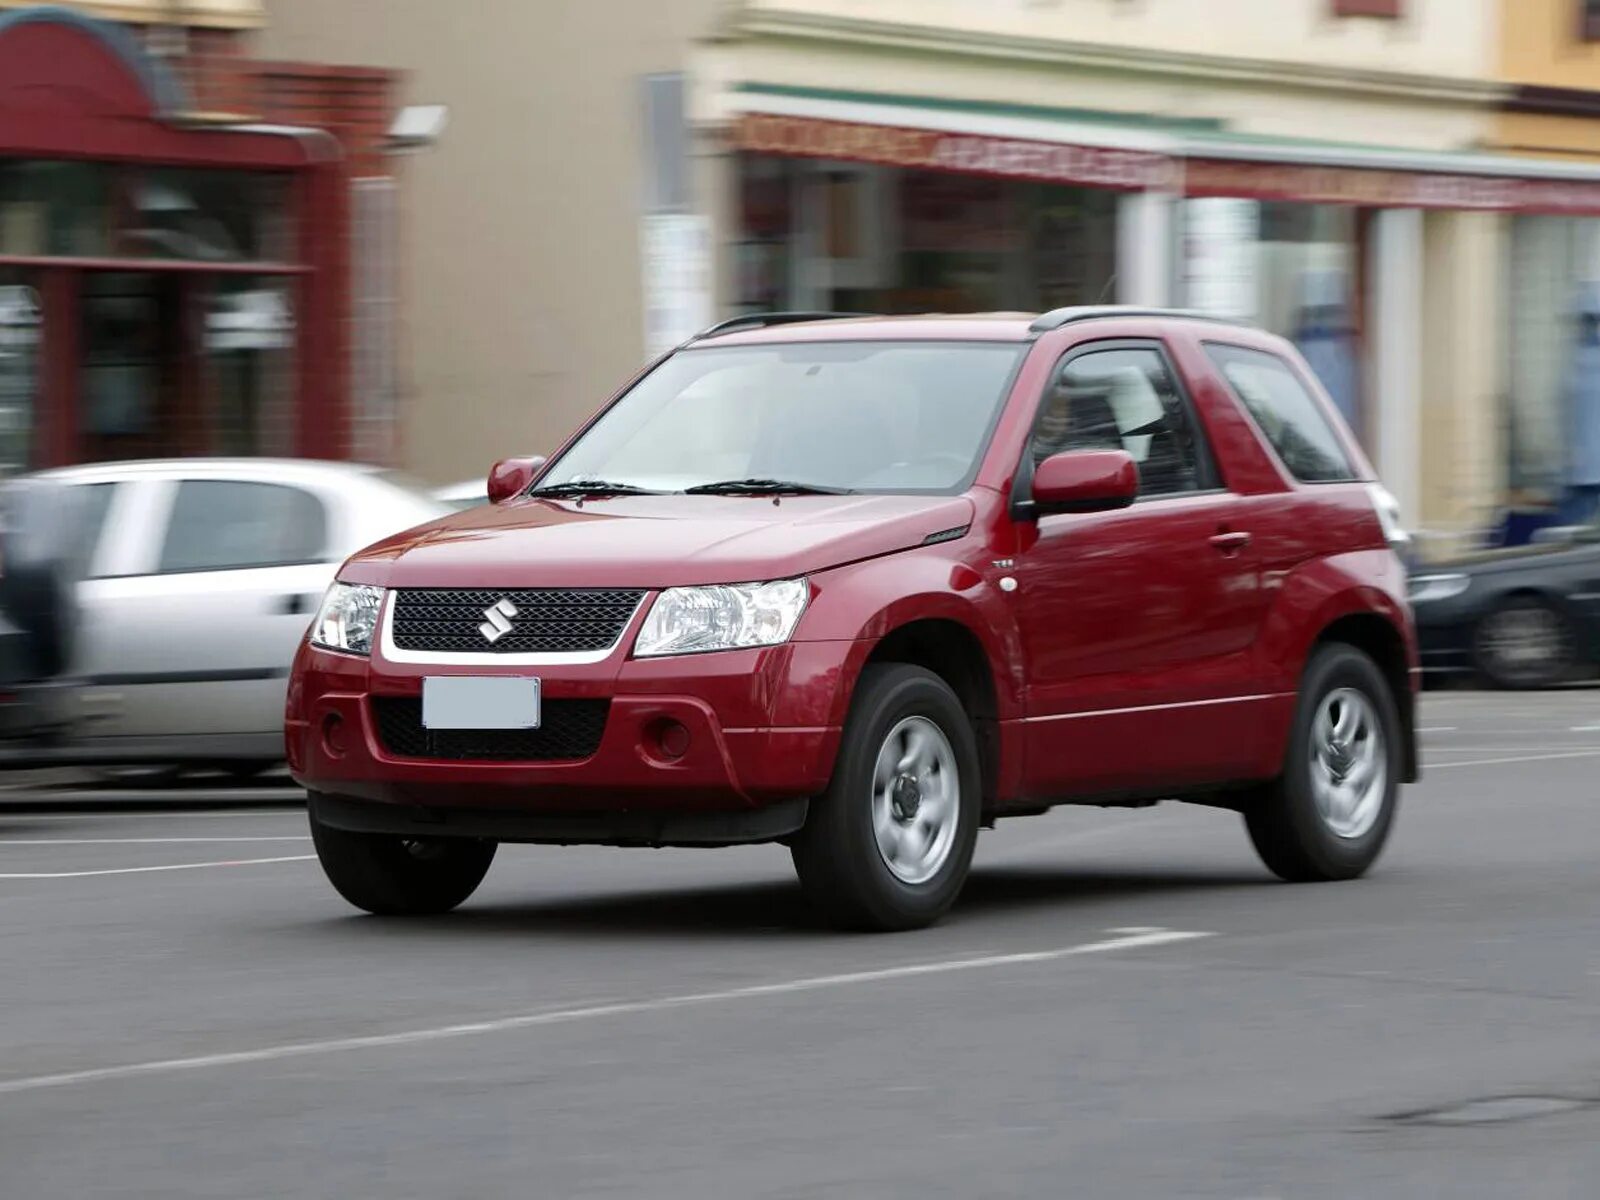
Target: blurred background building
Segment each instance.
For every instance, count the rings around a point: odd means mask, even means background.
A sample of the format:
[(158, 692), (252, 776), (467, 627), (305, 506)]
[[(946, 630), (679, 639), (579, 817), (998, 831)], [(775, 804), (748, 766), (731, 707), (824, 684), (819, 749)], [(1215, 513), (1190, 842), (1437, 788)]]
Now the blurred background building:
[(394, 252), (360, 225), (386, 219), (393, 199), (372, 205), (365, 190), (388, 173), (383, 148), (392, 115), (394, 79), (384, 71), (250, 58), (247, 40), (267, 16), (258, 0), (108, 0), (70, 7), (41, 7), (0, 0), (0, 463), (9, 468), (176, 454), (300, 454), (327, 457), (386, 454), (393, 421), (392, 337), (366, 320), (372, 254)]
[[(1584, 134), (1519, 132), (1536, 89), (1513, 86), (1563, 72), (1567, 84), (1600, 86), (1588, 43), (1595, 4), (1460, 0), (1089, 0), (979, 5), (942, 0), (749, 0), (727, 16), (720, 39), (696, 56), (695, 118), (735, 145), (741, 224), (731, 301), (748, 307), (1033, 308), (1101, 300), (1182, 305), (1254, 320), (1298, 343), (1371, 452), (1414, 525), (1447, 534), (1497, 525), (1509, 500), (1526, 509), (1520, 526), (1552, 519), (1573, 480), (1555, 436), (1570, 423), (1583, 282), (1594, 279), (1600, 172), (1570, 150), (1597, 136), (1591, 114)], [(1536, 312), (1517, 302), (1525, 291), (1542, 297)]]
[[(1444, 535), (1483, 531), (1514, 540), (1577, 509), (1600, 477), (1599, 450), (1584, 439), (1586, 414), (1600, 412), (1600, 3), (1577, 0), (634, 0), (477, 0), (468, 6), (406, 0), (118, 1), (75, 6), (119, 21), (188, 95), (181, 113), (153, 106), (151, 126), (214, 141), (227, 121), (328, 129), (339, 144), (337, 180), (314, 200), (313, 166), (248, 171), (215, 201), (187, 177), (142, 190), (139, 242), (39, 249), (36, 210), (0, 199), (0, 390), (35, 393), (4, 433), (36, 462), (171, 449), (279, 450), (385, 459), (437, 480), (474, 475), (503, 453), (545, 451), (644, 361), (720, 315), (778, 307), (880, 311), (1026, 309), (1102, 301), (1183, 305), (1256, 320), (1299, 344), (1364, 441), (1413, 525)], [(403, 103), (448, 107), (439, 144), (414, 157), (386, 135)], [(81, 172), (61, 147), (20, 147), (0, 141), (0, 179)], [(204, 423), (131, 419), (156, 372), (163, 414), (204, 413)], [(0, 131), (22, 129), (28, 100), (0, 74)], [(226, 248), (214, 226), (176, 213), (232, 212)], [(228, 135), (242, 146), (296, 142), (260, 129)], [(67, 200), (60, 211), (127, 213), (108, 201)], [(120, 271), (131, 244), (161, 263)], [(207, 244), (151, 241), (167, 224)], [(180, 166), (151, 143), (147, 168)]]

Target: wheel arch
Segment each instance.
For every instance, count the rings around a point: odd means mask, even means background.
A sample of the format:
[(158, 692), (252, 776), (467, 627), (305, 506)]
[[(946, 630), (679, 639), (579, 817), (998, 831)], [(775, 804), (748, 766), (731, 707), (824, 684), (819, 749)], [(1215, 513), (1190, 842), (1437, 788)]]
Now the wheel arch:
[[(927, 616), (910, 619), (889, 629), (879, 637), (862, 663), (861, 670), (881, 662), (920, 666), (936, 675), (952, 688), (971, 721), (979, 750), (985, 801), (993, 801), (1001, 789), (1003, 755), (1000, 734), (1000, 692), (990, 656), (978, 634), (967, 623), (949, 616)], [(859, 678), (859, 671), (850, 684), (852, 693)]]
[(1401, 720), (1405, 782), (1415, 782), (1421, 773), (1417, 745), (1416, 694), (1411, 685), (1411, 658), (1403, 632), (1387, 617), (1371, 610), (1344, 614), (1328, 622), (1321, 630), (1310, 648), (1310, 653), (1327, 644), (1345, 644), (1361, 651), (1374, 661), (1388, 683)]

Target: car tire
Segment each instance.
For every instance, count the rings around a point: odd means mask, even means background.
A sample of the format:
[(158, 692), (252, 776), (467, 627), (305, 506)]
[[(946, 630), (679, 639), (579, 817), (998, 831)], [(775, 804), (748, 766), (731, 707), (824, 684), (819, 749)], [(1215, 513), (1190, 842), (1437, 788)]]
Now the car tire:
[(320, 822), (313, 813), (309, 819), (314, 847), (326, 875), (339, 894), (352, 905), (375, 915), (396, 916), (436, 915), (452, 911), (472, 895), (486, 874), (497, 850), (497, 842), (466, 839), (412, 839), (394, 835), (356, 832), (338, 829)]
[(981, 809), (981, 774), (978, 746), (969, 717), (951, 687), (929, 670), (904, 664), (869, 665), (858, 684), (829, 788), (812, 802), (805, 825), (790, 847), (805, 896), (831, 923), (844, 928), (878, 931), (906, 930), (932, 924), (952, 906), (966, 880), (976, 840)]
[(1388, 681), (1371, 658), (1353, 646), (1334, 642), (1317, 649), (1305, 670), (1283, 774), (1246, 803), (1244, 815), (1249, 835), (1265, 866), (1290, 883), (1356, 879), (1368, 870), (1383, 849), (1395, 818), (1404, 766), (1403, 735), (1396, 702)]
[(1474, 661), (1481, 676), (1493, 686), (1504, 690), (1537, 689), (1553, 686), (1572, 676), (1575, 664), (1573, 629), (1565, 614), (1543, 599), (1531, 596), (1509, 598), (1483, 617), (1474, 633), (1473, 646)]

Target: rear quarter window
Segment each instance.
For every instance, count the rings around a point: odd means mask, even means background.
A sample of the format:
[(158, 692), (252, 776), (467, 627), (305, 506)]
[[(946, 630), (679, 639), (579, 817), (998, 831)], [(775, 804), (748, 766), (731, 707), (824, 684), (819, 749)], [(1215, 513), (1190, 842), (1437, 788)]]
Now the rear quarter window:
[(1210, 342), (1205, 349), (1238, 400), (1253, 419), (1290, 473), (1299, 481), (1310, 483), (1347, 482), (1359, 477), (1327, 412), (1301, 381), (1287, 361), (1269, 352)]

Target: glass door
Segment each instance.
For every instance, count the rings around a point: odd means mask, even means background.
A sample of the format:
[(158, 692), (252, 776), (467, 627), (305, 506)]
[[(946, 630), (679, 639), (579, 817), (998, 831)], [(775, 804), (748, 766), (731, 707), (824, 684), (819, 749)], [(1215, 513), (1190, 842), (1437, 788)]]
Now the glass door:
[(194, 431), (183, 426), (181, 405), (184, 323), (181, 318), (179, 277), (163, 273), (94, 271), (83, 274), (79, 425), (82, 459), (92, 461), (174, 456), (183, 453)]

